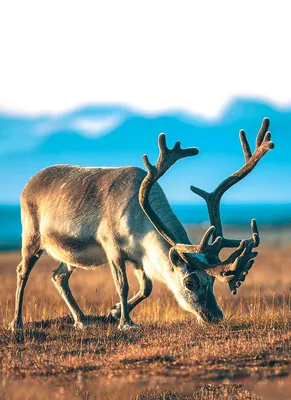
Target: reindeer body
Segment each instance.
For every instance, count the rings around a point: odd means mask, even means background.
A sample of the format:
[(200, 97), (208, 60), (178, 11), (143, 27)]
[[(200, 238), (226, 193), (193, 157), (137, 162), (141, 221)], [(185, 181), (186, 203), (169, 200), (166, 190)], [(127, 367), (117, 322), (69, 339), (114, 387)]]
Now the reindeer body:
[[(157, 232), (141, 209), (138, 199), (140, 185), (146, 175), (144, 170), (134, 167), (110, 168), (90, 168), (66, 165), (57, 165), (42, 170), (29, 181), (24, 190), (21, 197), (21, 211), (24, 239), (34, 241), (39, 250), (45, 250), (56, 259), (67, 264), (82, 268), (96, 267), (105, 261), (105, 254), (109, 259), (115, 254), (121, 252), (126, 260), (139, 265), (143, 264), (144, 258), (148, 257), (154, 252), (155, 246), (150, 246), (151, 242), (158, 242), (159, 256), (163, 248), (168, 254), (169, 246)], [(152, 204), (161, 214), (162, 219), (174, 231), (181, 241), (191, 243), (182, 225), (174, 214), (160, 186), (156, 184), (151, 193), (150, 200)], [(152, 277), (156, 273), (155, 269), (149, 267), (148, 271)], [(104, 256), (100, 258), (100, 251), (104, 250)], [(163, 277), (156, 274), (157, 278), (163, 281)]]

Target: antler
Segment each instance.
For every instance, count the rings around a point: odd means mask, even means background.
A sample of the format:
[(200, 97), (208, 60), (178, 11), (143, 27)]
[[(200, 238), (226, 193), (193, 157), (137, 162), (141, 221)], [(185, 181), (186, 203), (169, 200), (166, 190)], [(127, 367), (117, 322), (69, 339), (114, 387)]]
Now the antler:
[(254, 247), (257, 247), (257, 242), (254, 241), (247, 244), (247, 241), (242, 240), (238, 248), (229, 256), (227, 260), (212, 266), (204, 268), (207, 273), (223, 282), (228, 282), (231, 293), (235, 295), (238, 289), (241, 285), (253, 264), (254, 263), (254, 259), (258, 254), (258, 252), (253, 252)]
[[(213, 231), (213, 238), (221, 237), (220, 247), (217, 247), (215, 251), (217, 256), (222, 248), (229, 247), (237, 247), (241, 242), (240, 240), (228, 239), (223, 236), (223, 230), (220, 213), (220, 204), (222, 196), (226, 191), (245, 177), (252, 171), (263, 156), (270, 150), (274, 148), (274, 144), (271, 140), (271, 134), (268, 130), (270, 123), (269, 118), (264, 118), (262, 125), (256, 139), (256, 147), (254, 153), (252, 154), (244, 129), (240, 131), (240, 139), (245, 158), (245, 163), (242, 168), (226, 179), (212, 192), (210, 193), (191, 185), (191, 190), (205, 200), (207, 204), (211, 225), (215, 226), (215, 231)], [(232, 279), (230, 286), (231, 291), (234, 292), (234, 286), (239, 287), (242, 279), (238, 279), (242, 276), (239, 272), (240, 271), (246, 272), (246, 268), (250, 268), (252, 264), (250, 264), (246, 257), (246, 254), (249, 254), (249, 250), (246, 250), (245, 256), (241, 258), (236, 273)], [(258, 246), (260, 241), (256, 221), (252, 219), (252, 238), (246, 240), (246, 249), (248, 249)]]
[[(185, 255), (188, 253), (216, 253), (220, 247), (222, 238), (218, 236), (213, 243), (209, 244), (210, 237), (215, 233), (215, 227), (211, 226), (204, 235), (199, 245), (185, 244), (180, 244), (174, 233), (169, 230), (152, 208), (149, 202), (149, 195), (152, 187), (158, 180), (177, 160), (185, 157), (197, 155), (199, 151), (195, 148), (181, 149), (180, 142), (176, 143), (173, 149), (168, 149), (166, 145), (166, 139), (164, 134), (161, 134), (158, 140), (160, 152), (157, 162), (155, 166), (150, 163), (146, 155), (143, 156), (143, 160), (148, 172), (141, 185), (139, 192), (139, 200), (141, 207), (156, 229), (187, 264), (192, 264), (190, 259)], [(215, 265), (209, 265), (202, 262), (197, 258), (192, 259), (196, 269), (202, 269), (211, 275), (216, 277), (224, 282), (232, 279), (238, 267), (242, 265), (242, 261), (239, 262), (245, 248), (245, 242), (241, 242), (238, 248), (226, 260)]]
[[(252, 220), (253, 230), (254, 228), (253, 241), (247, 244), (247, 241), (242, 240), (234, 252), (224, 261), (209, 265), (195, 260), (195, 267), (201, 269), (202, 269), (210, 275), (225, 283), (228, 283), (232, 294), (236, 294), (237, 289), (245, 279), (245, 278), (254, 262), (254, 258), (257, 256), (258, 252), (252, 252), (253, 248), (258, 246), (259, 242), (259, 238), (255, 220)], [(219, 248), (222, 238), (218, 236), (213, 243), (209, 244), (208, 242), (216, 227), (211, 226), (204, 235), (199, 245), (191, 245), (177, 244), (174, 249), (180, 253), (203, 253), (209, 256), (214, 255), (213, 261), (214, 259), (216, 261), (220, 259), (215, 254)]]
[[(181, 148), (181, 143), (177, 142), (172, 149), (169, 149), (166, 144), (166, 139), (165, 134), (160, 134), (158, 140), (160, 152), (156, 166), (152, 165), (149, 161), (147, 155), (143, 155), (143, 162), (148, 171), (147, 175), (142, 182), (139, 192), (139, 202), (143, 210), (156, 229), (172, 247), (176, 247), (178, 239), (175, 236), (162, 221), (152, 208), (149, 202), (149, 196), (152, 186), (157, 182), (159, 178), (163, 176), (168, 169), (178, 160), (186, 157), (198, 155), (199, 151), (196, 147), (184, 149)], [(185, 256), (179, 252), (182, 258), (186, 261)]]
[[(240, 138), (246, 161), (243, 167), (232, 175), (223, 181), (214, 191), (210, 193), (191, 185), (191, 190), (205, 200), (207, 204), (210, 218), (211, 225), (215, 226), (216, 229), (214, 233), (215, 237), (222, 236), (221, 248), (228, 247), (236, 247), (241, 242), (238, 240), (228, 239), (223, 236), (223, 231), (220, 213), (220, 202), (223, 195), (226, 191), (245, 177), (252, 171), (260, 160), (269, 150), (274, 148), (274, 143), (270, 141), (271, 137), (271, 134), (268, 130), (270, 122), (268, 118), (264, 118), (261, 128), (257, 136), (255, 152), (252, 155), (250, 148), (245, 132), (241, 129), (240, 134)], [(253, 241), (250, 238), (248, 242)]]
[(233, 276), (229, 281), (229, 285), (231, 293), (235, 295), (237, 291), (237, 288), (241, 287), (241, 282), (245, 281), (246, 276), (251, 268), (254, 262), (254, 258), (258, 255), (258, 252), (252, 252), (253, 248), (257, 246), (256, 242), (252, 242), (248, 244), (240, 257), (238, 257), (236, 267)]

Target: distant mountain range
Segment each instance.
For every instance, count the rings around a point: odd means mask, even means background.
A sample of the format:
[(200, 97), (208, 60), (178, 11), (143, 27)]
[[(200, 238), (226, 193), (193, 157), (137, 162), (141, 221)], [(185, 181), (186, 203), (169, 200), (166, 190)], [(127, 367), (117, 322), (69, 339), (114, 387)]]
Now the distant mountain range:
[(275, 144), (275, 150), (266, 155), (254, 172), (227, 194), (226, 201), (230, 203), (291, 203), (291, 108), (282, 109), (262, 101), (250, 99), (236, 99), (230, 103), (219, 118), (209, 120), (179, 111), (170, 111), (158, 114), (150, 114), (142, 113), (126, 107), (93, 105), (83, 107), (66, 113), (55, 115), (43, 115), (35, 117), (6, 114), (0, 112), (0, 177), (1, 185), (0, 204), (17, 204), (23, 187), (29, 178), (42, 168), (57, 163), (65, 163), (92, 166), (111, 166), (134, 165), (142, 167), (142, 154), (147, 153), (151, 161), (155, 161), (157, 154), (157, 137), (160, 132), (166, 132), (169, 145), (173, 145), (176, 140), (180, 140), (183, 146), (197, 146), (200, 150), (200, 154), (192, 159), (182, 160), (162, 179), (161, 183), (171, 201), (177, 204), (199, 202), (189, 189), (191, 183), (211, 191), (220, 181), (240, 167), (244, 161), (238, 137), (239, 129), (245, 129), (253, 146), (263, 117), (268, 116), (271, 121), (271, 130)]

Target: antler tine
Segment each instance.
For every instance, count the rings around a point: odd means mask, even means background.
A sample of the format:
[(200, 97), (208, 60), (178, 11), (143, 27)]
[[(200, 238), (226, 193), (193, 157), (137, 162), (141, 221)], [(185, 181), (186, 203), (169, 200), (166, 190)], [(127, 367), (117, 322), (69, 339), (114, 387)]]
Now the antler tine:
[(217, 247), (221, 245), (220, 244), (222, 239), (221, 237), (217, 237), (213, 243), (209, 244), (209, 241), (215, 230), (215, 226), (210, 226), (207, 230), (203, 236), (199, 244), (198, 245), (186, 244), (176, 244), (175, 249), (176, 247), (176, 250), (182, 253), (197, 253), (195, 254), (208, 253), (215, 254)]
[(262, 124), (259, 132), (257, 136), (256, 143), (256, 148), (260, 147), (269, 128), (270, 122), (269, 118), (267, 118), (265, 117), (262, 122)]
[(216, 237), (216, 239), (210, 244), (209, 245), (209, 241), (211, 237), (214, 233), (216, 229), (215, 226), (211, 226), (205, 233), (204, 236), (203, 236), (199, 246), (200, 248), (200, 253), (215, 254), (217, 250), (220, 246), (221, 245), (222, 237), (220, 236)]
[(161, 133), (158, 137), (158, 144), (160, 152), (156, 165), (158, 169), (160, 168), (165, 160), (165, 159), (169, 152), (169, 150), (166, 144), (166, 138), (165, 134)]
[(203, 236), (201, 240), (200, 245), (202, 249), (206, 247), (207, 246), (210, 239), (210, 238), (214, 232), (215, 230), (215, 226), (210, 226)]
[(193, 192), (204, 199), (204, 200), (208, 200), (208, 199), (210, 195), (210, 193), (204, 190), (199, 188), (192, 185), (193, 186), (190, 186), (191, 191)]
[(145, 155), (147, 154), (143, 155), (143, 162), (146, 168), (151, 175), (154, 174), (156, 168), (150, 163), (147, 155)]
[[(252, 219), (251, 223), (252, 237), (252, 241), (253, 241), (255, 245), (254, 247), (258, 247), (260, 243), (260, 238), (258, 229), (257, 224), (255, 219)], [(248, 241), (251, 242), (251, 240)]]
[(240, 133), (240, 137), (241, 143), (243, 150), (246, 162), (252, 157), (252, 153), (247, 139), (246, 134), (244, 130), (241, 130)]

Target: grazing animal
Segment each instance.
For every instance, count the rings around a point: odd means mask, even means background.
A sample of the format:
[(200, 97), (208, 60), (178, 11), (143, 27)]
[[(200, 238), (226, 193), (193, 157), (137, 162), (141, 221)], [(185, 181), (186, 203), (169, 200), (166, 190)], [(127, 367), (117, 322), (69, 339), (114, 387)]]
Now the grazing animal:
[[(174, 295), (181, 306), (195, 315), (199, 321), (218, 322), (224, 318), (213, 294), (214, 277), (227, 283), (234, 294), (245, 278), (257, 254), (253, 249), (259, 245), (259, 236), (256, 223), (252, 220), (252, 238), (245, 241), (226, 239), (223, 234), (220, 212), (220, 200), (225, 191), (249, 174), (266, 152), (275, 146), (270, 140), (269, 119), (264, 119), (256, 140), (256, 149), (252, 155), (244, 130), (239, 133), (246, 161), (243, 167), (224, 181), (211, 193), (191, 186), (193, 192), (203, 197), (207, 203), (211, 225), (198, 245), (192, 245), (184, 228), (173, 212), (162, 190), (157, 181), (178, 159), (198, 155), (198, 148), (181, 149), (178, 141), (172, 150), (167, 147), (164, 133), (159, 136), (160, 155), (155, 166), (149, 163), (147, 156), (143, 158), (147, 173), (143, 169), (132, 167), (110, 168), (93, 168), (65, 165), (55, 165), (42, 170), (29, 180), (23, 191), (21, 198), (22, 244), (22, 260), (17, 269), (17, 284), (15, 308), (15, 316), (9, 327), (14, 330), (22, 327), (22, 307), (24, 291), (31, 270), (45, 250), (60, 262), (51, 279), (69, 308), (75, 321), (75, 327), (81, 329), (86, 325), (86, 318), (74, 299), (69, 287), (69, 278), (75, 268), (93, 268), (103, 263), (99, 256), (101, 248), (110, 266), (120, 301), (110, 311), (110, 317), (119, 321), (119, 328), (123, 330), (135, 327), (130, 317), (131, 310), (151, 294), (152, 288), (152, 278), (164, 282)], [(133, 264), (140, 284), (140, 291), (128, 301), (128, 282), (126, 272), (126, 262)], [(225, 247), (236, 248), (224, 262), (219, 259), (219, 251)]]

